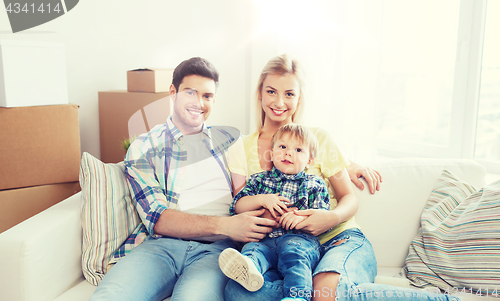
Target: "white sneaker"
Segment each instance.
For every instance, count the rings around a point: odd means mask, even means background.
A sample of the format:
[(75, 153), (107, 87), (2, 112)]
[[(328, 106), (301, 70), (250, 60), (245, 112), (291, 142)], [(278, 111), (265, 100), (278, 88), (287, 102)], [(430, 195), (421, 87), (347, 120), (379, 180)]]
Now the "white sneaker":
[(236, 250), (232, 248), (227, 248), (220, 254), (219, 259), (219, 264), (220, 268), (225, 275), (230, 278), (237, 282), (249, 291), (253, 292), (259, 290), (263, 285), (264, 281), (263, 277), (251, 259), (243, 255)]

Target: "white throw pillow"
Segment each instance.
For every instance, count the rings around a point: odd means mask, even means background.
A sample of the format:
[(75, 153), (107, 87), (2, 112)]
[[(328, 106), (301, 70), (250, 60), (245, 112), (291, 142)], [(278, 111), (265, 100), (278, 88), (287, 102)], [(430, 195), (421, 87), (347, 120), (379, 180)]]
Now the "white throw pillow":
[(115, 164), (105, 164), (88, 153), (84, 153), (80, 165), (80, 183), (82, 190), (82, 204), (81, 216), (83, 233), (82, 254), (82, 268), (84, 276), (90, 283), (97, 285), (107, 271), (108, 263), (111, 257), (133, 231), (140, 221), (132, 200), (126, 177), (124, 173), (125, 166), (122, 162)]
[(491, 184), (478, 191), (449, 172), (444, 170), (441, 176), (436, 183), (429, 197), (421, 217), (421, 228), (411, 244), (404, 268), (407, 277), (413, 285), (420, 287), (435, 286), (451, 293), (471, 291), (485, 293), (488, 287), (490, 295), (500, 284), (500, 181)]

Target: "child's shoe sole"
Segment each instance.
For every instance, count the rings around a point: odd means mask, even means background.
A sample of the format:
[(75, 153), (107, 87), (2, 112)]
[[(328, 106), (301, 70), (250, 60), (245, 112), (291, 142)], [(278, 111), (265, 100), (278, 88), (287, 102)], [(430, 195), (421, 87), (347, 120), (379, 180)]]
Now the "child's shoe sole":
[(236, 250), (231, 248), (227, 248), (220, 254), (219, 259), (219, 265), (222, 271), (228, 278), (233, 279), (249, 291), (253, 292), (259, 290), (263, 285), (264, 281), (263, 277), (259, 272), (253, 262), (248, 258), (247, 258)]

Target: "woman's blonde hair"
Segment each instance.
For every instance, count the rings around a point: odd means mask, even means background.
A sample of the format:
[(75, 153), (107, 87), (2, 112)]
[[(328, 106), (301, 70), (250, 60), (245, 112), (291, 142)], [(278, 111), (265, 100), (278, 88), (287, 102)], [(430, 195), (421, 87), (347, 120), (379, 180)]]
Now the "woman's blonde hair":
[(265, 114), (262, 108), (262, 97), (261, 95), (264, 82), (268, 74), (274, 74), (282, 76), (290, 74), (295, 75), (298, 81), (300, 89), (300, 94), (296, 110), (292, 116), (292, 122), (296, 122), (300, 119), (303, 110), (302, 107), (304, 100), (304, 72), (297, 60), (293, 59), (286, 54), (284, 54), (270, 59), (263, 69), (259, 77), (255, 97), (257, 121), (257, 128), (260, 132), (264, 124)]
[(316, 137), (313, 132), (306, 127), (302, 125), (291, 123), (292, 124), (287, 124), (280, 127), (274, 134), (271, 141), (271, 148), (273, 149), (274, 145), (278, 139), (282, 139), (283, 136), (286, 136), (291, 139), (300, 141), (304, 144), (309, 148), (310, 158), (315, 158), (317, 152), (319, 147), (318, 141)]

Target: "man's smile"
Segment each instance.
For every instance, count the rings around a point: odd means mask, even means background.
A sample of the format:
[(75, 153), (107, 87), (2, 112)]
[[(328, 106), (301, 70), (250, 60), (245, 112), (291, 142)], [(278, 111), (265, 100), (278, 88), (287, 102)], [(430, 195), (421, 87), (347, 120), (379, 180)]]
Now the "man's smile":
[(189, 109), (186, 109), (190, 114), (197, 117), (198, 116), (202, 115), (204, 113), (203, 110), (191, 108), (187, 108)]

